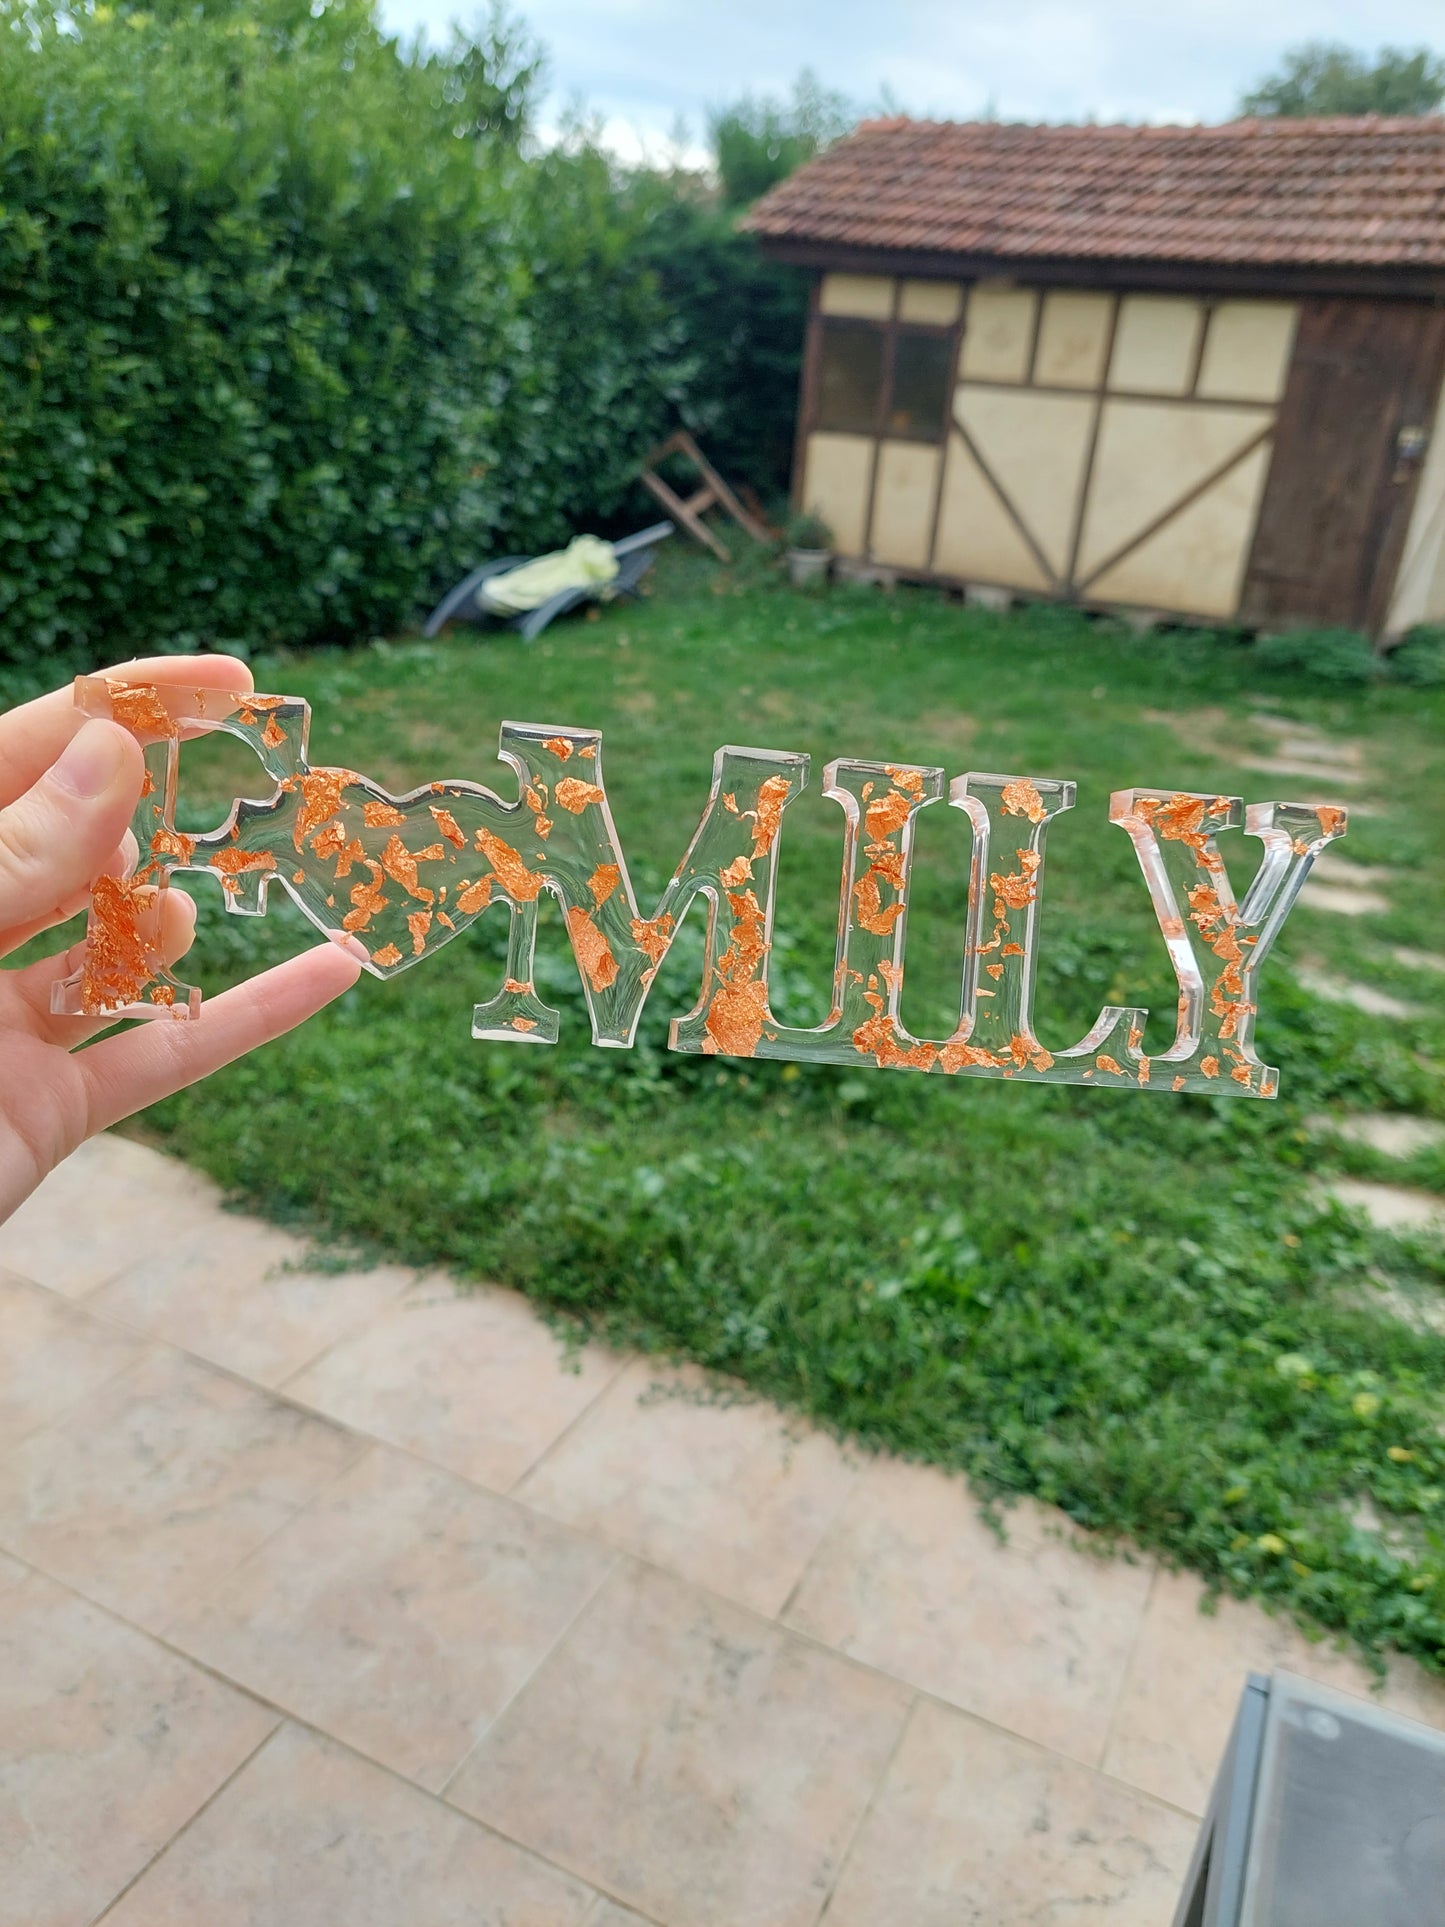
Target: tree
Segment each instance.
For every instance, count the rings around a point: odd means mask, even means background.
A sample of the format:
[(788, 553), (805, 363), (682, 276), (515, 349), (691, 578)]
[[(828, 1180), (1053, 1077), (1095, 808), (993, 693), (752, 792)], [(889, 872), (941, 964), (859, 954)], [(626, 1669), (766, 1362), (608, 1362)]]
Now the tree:
[(723, 205), (730, 209), (743, 209), (817, 153), (849, 131), (860, 116), (843, 94), (824, 88), (812, 72), (804, 68), (795, 83), (790, 101), (771, 96), (749, 96), (709, 114), (709, 125)]
[(1397, 116), (1417, 116), (1436, 112), (1445, 98), (1445, 62), (1422, 47), (1412, 50), (1384, 47), (1372, 59), (1339, 43), (1311, 42), (1286, 53), (1279, 70), (1242, 98), (1241, 113), (1258, 117)]

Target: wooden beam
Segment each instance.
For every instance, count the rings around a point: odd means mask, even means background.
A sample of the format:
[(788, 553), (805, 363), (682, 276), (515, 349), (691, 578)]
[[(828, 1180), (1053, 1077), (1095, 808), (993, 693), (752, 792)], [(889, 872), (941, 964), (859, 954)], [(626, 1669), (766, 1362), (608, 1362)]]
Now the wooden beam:
[(836, 243), (759, 236), (760, 246), (771, 259), (812, 270), (905, 276), (962, 281), (999, 277), (1029, 286), (1086, 287), (1146, 292), (1184, 292), (1196, 294), (1355, 295), (1445, 303), (1445, 267), (1193, 262), (1030, 256), (848, 246)]

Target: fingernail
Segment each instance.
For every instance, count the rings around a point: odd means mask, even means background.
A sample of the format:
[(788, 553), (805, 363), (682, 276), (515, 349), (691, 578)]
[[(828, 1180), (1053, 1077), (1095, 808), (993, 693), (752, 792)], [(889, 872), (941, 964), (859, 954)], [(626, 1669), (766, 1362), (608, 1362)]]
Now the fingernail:
[(106, 793), (115, 781), (125, 754), (125, 741), (113, 725), (93, 720), (84, 725), (71, 740), (51, 771), (51, 781), (78, 799), (94, 799)]

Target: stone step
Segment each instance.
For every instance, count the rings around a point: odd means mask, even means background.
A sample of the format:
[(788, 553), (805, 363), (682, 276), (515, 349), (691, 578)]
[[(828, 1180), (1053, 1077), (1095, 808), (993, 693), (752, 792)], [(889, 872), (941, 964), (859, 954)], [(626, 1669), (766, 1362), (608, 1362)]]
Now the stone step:
[(1339, 1115), (1317, 1114), (1306, 1119), (1307, 1128), (1318, 1133), (1327, 1133), (1376, 1150), (1388, 1156), (1404, 1159), (1445, 1140), (1445, 1125), (1434, 1120), (1398, 1113), (1373, 1112)]
[(1328, 1193), (1343, 1205), (1362, 1211), (1377, 1228), (1395, 1231), (1445, 1231), (1445, 1198), (1417, 1189), (1356, 1179), (1332, 1178), (1327, 1185)]
[(1298, 901), (1306, 907), (1330, 913), (1351, 916), (1386, 913), (1391, 908), (1388, 900), (1374, 891), (1347, 887), (1330, 887), (1324, 882), (1309, 880), (1302, 886)]
[(1307, 965), (1298, 965), (1295, 971), (1296, 980), (1312, 994), (1332, 1002), (1347, 1003), (1371, 1015), (1401, 1019), (1419, 1015), (1418, 1007), (1371, 986), (1343, 980), (1321, 969)]
[(1254, 771), (1316, 783), (1322, 788), (1321, 800), (1328, 801), (1331, 787), (1352, 786), (1365, 780), (1365, 772), (1359, 769), (1315, 761), (1293, 756), (1276, 755), (1272, 756), (1245, 756), (1238, 758), (1241, 767)]
[(1408, 969), (1445, 975), (1445, 956), (1439, 955), (1402, 946), (1396, 946), (1391, 953), (1396, 962)]
[(1338, 854), (1335, 847), (1331, 845), (1317, 860), (1312, 872), (1313, 879), (1335, 885), (1354, 885), (1366, 888), (1387, 886), (1399, 874), (1395, 869), (1385, 866), (1361, 863)]

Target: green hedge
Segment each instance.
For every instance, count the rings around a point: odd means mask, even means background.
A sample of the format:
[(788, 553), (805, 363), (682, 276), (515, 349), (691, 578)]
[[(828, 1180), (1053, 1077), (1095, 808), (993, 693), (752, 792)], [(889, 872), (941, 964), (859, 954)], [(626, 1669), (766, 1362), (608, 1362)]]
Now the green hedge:
[(158, 642), (300, 643), (372, 633), (413, 618), (457, 569), (499, 546), (532, 548), (619, 513), (640, 449), (677, 414), (691, 367), (678, 321), (634, 254), (646, 215), (614, 188), (603, 160), (585, 151), (529, 162), (463, 100), (478, 61), (416, 56), (383, 37), (365, 6), (308, 7), (275, 0), (274, 5), (79, 13), (77, 30), (28, 9), (0, 8), (0, 660), (48, 672)]

